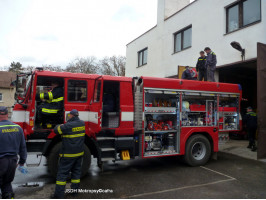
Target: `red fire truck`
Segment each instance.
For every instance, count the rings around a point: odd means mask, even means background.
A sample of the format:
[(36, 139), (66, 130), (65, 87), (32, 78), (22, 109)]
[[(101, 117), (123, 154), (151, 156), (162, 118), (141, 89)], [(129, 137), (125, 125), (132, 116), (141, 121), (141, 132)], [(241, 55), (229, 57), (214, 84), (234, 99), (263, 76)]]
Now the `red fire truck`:
[[(242, 94), (241, 86), (236, 84), (204, 82), (164, 78), (140, 77), (116, 77), (104, 75), (43, 71), (41, 67), (34, 72), (21, 74), (17, 76), (16, 98), (17, 102), (14, 106), (11, 120), (23, 128), (27, 144), (28, 152), (34, 152), (44, 155), (48, 161), (48, 168), (52, 175), (56, 176), (59, 150), (61, 146), (61, 138), (52, 131), (56, 123), (64, 123), (70, 110), (75, 109), (79, 110), (80, 118), (85, 121), (86, 127), (85, 152), (82, 169), (82, 175), (86, 174), (90, 165), (92, 155), (97, 158), (98, 164), (101, 168), (104, 162), (111, 161), (126, 160), (138, 158), (149, 158), (169, 156), (183, 156), (186, 163), (192, 166), (204, 165), (210, 158), (218, 152), (218, 142), (228, 136), (228, 132), (240, 130), (240, 102)], [(55, 79), (60, 82), (60, 87), (64, 88), (64, 108), (53, 117), (49, 128), (41, 128), (37, 118), (36, 111), (41, 102), (35, 100), (36, 93), (45, 91)]]

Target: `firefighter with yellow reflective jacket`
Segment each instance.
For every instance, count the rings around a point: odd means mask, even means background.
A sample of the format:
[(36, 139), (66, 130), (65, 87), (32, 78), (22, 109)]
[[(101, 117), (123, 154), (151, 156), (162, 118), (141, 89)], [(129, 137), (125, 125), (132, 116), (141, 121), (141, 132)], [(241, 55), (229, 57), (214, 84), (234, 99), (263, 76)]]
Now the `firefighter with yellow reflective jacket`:
[(48, 121), (49, 120), (53, 119), (53, 116), (56, 116), (59, 111), (63, 109), (64, 103), (64, 93), (63, 88), (59, 86), (60, 84), (61, 83), (57, 81), (53, 81), (51, 84), (52, 90), (48, 92), (40, 93), (36, 94), (36, 101), (40, 101), (44, 102), (42, 104), (38, 106), (38, 119), (43, 125), (45, 128)]
[(77, 192), (80, 186), (81, 166), (82, 161), (84, 153), (85, 126), (84, 121), (80, 120), (78, 116), (79, 115), (78, 110), (74, 109), (70, 111), (69, 117), (70, 119), (63, 125), (57, 125), (54, 129), (54, 133), (61, 135), (62, 139), (62, 146), (59, 154), (60, 160), (57, 175), (55, 192), (52, 198), (58, 198), (62, 199), (64, 197), (66, 181), (71, 171), (71, 189)]

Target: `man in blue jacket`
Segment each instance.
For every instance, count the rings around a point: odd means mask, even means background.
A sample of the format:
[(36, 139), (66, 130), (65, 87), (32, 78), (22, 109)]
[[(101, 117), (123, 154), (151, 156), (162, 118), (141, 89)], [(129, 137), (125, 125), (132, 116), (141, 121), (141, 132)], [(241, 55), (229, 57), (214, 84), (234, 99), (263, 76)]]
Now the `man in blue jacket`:
[(69, 120), (63, 125), (57, 125), (54, 129), (54, 133), (61, 135), (62, 139), (62, 147), (59, 155), (60, 159), (57, 176), (56, 182), (56, 186), (54, 194), (51, 198), (56, 198), (60, 199), (64, 198), (65, 189), (67, 177), (71, 171), (71, 189), (78, 191), (80, 186), (81, 166), (82, 160), (84, 153), (85, 126), (84, 121), (80, 120), (78, 111), (76, 109), (72, 109), (69, 115)]
[(14, 178), (17, 165), (18, 153), (20, 158), (18, 165), (23, 166), (26, 161), (27, 155), (25, 140), (23, 130), (19, 125), (15, 124), (8, 120), (8, 111), (6, 107), (0, 106), (0, 186), (2, 194), (2, 199), (9, 199), (14, 198), (14, 195), (11, 183)]
[(188, 65), (187, 67), (186, 65), (185, 70), (182, 75), (182, 79), (191, 80), (197, 80), (197, 78), (193, 77), (193, 72)]
[(248, 107), (247, 110), (247, 112), (243, 119), (243, 124), (246, 126), (248, 134), (249, 144), (247, 147), (247, 148), (251, 148), (252, 151), (256, 151), (255, 139), (257, 128), (257, 116), (256, 114), (251, 107)]
[(207, 80), (211, 82), (215, 82), (214, 74), (215, 74), (216, 67), (217, 61), (216, 54), (208, 47), (207, 46), (204, 50), (207, 54), (206, 60), (207, 76)]

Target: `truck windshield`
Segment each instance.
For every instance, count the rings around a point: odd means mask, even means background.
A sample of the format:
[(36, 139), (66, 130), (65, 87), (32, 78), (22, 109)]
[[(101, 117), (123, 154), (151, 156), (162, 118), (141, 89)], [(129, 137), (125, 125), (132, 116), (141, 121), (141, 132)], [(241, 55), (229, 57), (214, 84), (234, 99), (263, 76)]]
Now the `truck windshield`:
[(16, 96), (22, 98), (20, 97), (25, 98), (25, 97), (30, 86), (31, 82), (32, 75), (30, 74), (21, 74), (17, 75), (17, 83), (16, 92)]

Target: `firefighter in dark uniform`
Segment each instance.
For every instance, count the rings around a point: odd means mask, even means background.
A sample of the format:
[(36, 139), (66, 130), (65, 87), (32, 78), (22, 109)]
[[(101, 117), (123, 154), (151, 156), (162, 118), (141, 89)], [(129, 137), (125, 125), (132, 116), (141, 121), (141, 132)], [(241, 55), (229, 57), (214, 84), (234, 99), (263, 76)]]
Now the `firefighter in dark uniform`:
[(58, 125), (54, 128), (54, 132), (61, 135), (62, 139), (62, 146), (61, 151), (59, 155), (60, 157), (60, 161), (57, 175), (55, 192), (52, 198), (64, 198), (65, 187), (67, 178), (71, 171), (71, 189), (79, 189), (80, 185), (81, 167), (82, 160), (84, 153), (85, 124), (84, 121), (80, 120), (78, 116), (79, 115), (78, 110), (74, 109), (70, 111), (69, 117), (70, 119), (63, 125)]
[(17, 165), (18, 153), (20, 158), (18, 165), (23, 166), (26, 161), (27, 155), (25, 140), (24, 135), (22, 128), (18, 125), (13, 123), (8, 120), (8, 111), (6, 107), (1, 106), (0, 109), (0, 186), (3, 199), (9, 199), (14, 198), (14, 195), (11, 183), (14, 178)]
[(256, 151), (255, 138), (257, 127), (257, 116), (256, 114), (251, 107), (248, 107), (247, 110), (247, 112), (243, 119), (243, 122), (246, 127), (248, 133), (249, 145), (248, 144), (247, 148), (251, 148), (252, 151)]
[(198, 80), (201, 81), (202, 81), (204, 77), (204, 81), (207, 81), (207, 76), (206, 61), (206, 57), (204, 51), (201, 51), (200, 53), (200, 57), (198, 59), (196, 66), (196, 70), (199, 74), (199, 76)]
[(53, 81), (51, 85), (52, 89), (50, 92), (36, 94), (36, 99), (37, 101), (41, 101), (45, 102), (38, 106), (38, 116), (39, 122), (40, 120), (43, 125), (43, 127), (46, 127), (46, 124), (48, 120), (52, 118), (62, 109), (63, 109), (64, 103), (63, 105), (64, 96), (64, 92), (62, 87), (59, 87), (60, 83), (57, 81)]

